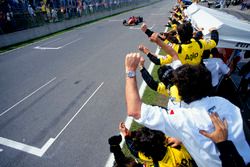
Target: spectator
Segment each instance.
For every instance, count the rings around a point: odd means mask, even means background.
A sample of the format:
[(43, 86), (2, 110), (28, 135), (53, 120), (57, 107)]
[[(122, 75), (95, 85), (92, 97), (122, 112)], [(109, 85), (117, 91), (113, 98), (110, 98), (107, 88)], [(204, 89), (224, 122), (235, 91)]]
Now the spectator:
[(245, 8), (249, 9), (250, 7), (250, 0), (243, 0), (243, 2), (241, 4), (241, 9), (239, 10), (244, 10)]
[(82, 1), (81, 0), (77, 0), (77, 16), (80, 17), (82, 16), (82, 12), (83, 8)]
[(225, 117), (228, 121), (229, 125), (229, 138), (234, 144), (246, 163), (250, 163), (250, 155), (249, 157), (250, 148), (245, 138), (241, 116), (240, 109), (225, 99), (220, 97), (207, 97), (212, 87), (211, 82), (211, 74), (206, 68), (201, 65), (191, 66), (193, 65), (186, 64), (177, 68), (174, 73), (174, 82), (179, 90), (179, 94), (183, 101), (181, 104), (181, 108), (171, 109), (167, 110), (157, 106), (153, 106), (142, 103), (138, 91), (135, 72), (142, 57), (138, 53), (131, 53), (126, 56), (125, 63), (125, 67), (127, 75), (125, 88), (127, 112), (128, 116), (132, 116), (137, 122), (151, 129), (160, 130), (166, 134), (177, 138), (181, 140), (190, 154), (194, 159), (198, 166), (203, 167), (214, 167), (221, 166), (221, 162), (215, 144), (205, 137), (200, 135), (197, 129), (203, 129), (209, 132), (212, 128), (209, 118), (208, 112), (215, 112), (219, 113), (221, 117)]
[(51, 12), (52, 21), (55, 22), (59, 21), (58, 20), (57, 9), (52, 9)]
[(28, 8), (28, 12), (29, 14), (32, 18), (36, 16), (36, 15), (31, 5), (29, 3)]
[(221, 0), (219, 1), (220, 7), (220, 9), (225, 8), (225, 6), (226, 0)]

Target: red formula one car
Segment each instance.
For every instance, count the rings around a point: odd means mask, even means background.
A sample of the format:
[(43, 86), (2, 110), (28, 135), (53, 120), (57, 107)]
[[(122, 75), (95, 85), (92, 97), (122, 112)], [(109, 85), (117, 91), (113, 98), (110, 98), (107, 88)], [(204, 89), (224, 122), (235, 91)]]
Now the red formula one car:
[(143, 17), (137, 16), (139, 17), (131, 16), (128, 20), (124, 20), (123, 23), (124, 26), (132, 26), (137, 25), (142, 22), (143, 22)]

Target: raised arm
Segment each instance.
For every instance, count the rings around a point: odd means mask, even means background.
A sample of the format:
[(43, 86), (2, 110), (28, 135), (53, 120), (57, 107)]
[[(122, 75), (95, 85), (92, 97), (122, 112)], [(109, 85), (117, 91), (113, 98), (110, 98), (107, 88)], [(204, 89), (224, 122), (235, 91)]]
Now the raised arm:
[(138, 49), (143, 52), (143, 53), (147, 55), (147, 56), (153, 63), (157, 65), (161, 65), (161, 63), (160, 59), (157, 57), (158, 56), (150, 52), (150, 50), (143, 45), (139, 45)]
[(179, 59), (178, 56), (177, 52), (170, 46), (166, 44), (160, 39), (159, 38), (157, 33), (153, 33), (150, 38), (151, 41), (154, 42), (159, 46), (168, 54), (171, 56), (172, 56), (173, 60), (177, 60)]
[(147, 70), (144, 66), (144, 61), (145, 61), (143, 57), (140, 59), (140, 61), (139, 66), (141, 74), (143, 79), (152, 90), (157, 91), (158, 85), (160, 83), (155, 80), (154, 79)]
[(127, 112), (128, 116), (131, 116), (135, 118), (135, 119), (139, 119), (141, 116), (141, 105), (142, 103), (140, 98), (138, 89), (137, 85), (136, 74), (135, 76), (136, 70), (140, 61), (141, 57), (139, 53), (130, 53), (126, 55), (125, 62), (126, 78), (125, 89), (125, 93)]

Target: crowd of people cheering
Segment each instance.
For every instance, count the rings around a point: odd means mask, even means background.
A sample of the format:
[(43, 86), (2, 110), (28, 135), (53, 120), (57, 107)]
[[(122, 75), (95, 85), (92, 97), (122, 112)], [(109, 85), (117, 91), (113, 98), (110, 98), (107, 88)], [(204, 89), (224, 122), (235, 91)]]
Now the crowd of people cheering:
[[(166, 32), (158, 33), (148, 29), (144, 22), (141, 26), (142, 32), (146, 34), (147, 38), (161, 48), (167, 55), (157, 55), (153, 53), (144, 45), (140, 45), (137, 49), (143, 53), (128, 53), (125, 58), (125, 70), (126, 74), (125, 83), (126, 110), (128, 116), (133, 117), (136, 122), (143, 126), (133, 132), (126, 128), (122, 121), (119, 125), (119, 129), (122, 135), (116, 135), (109, 138), (110, 150), (114, 155), (115, 159), (115, 166), (121, 166), (172, 167), (193, 167), (197, 166), (202, 167), (241, 167), (250, 166), (250, 147), (245, 135), (243, 128), (243, 123), (240, 108), (235, 105), (225, 98), (218, 96), (217, 91), (219, 83), (221, 77), (229, 77), (233, 69), (227, 65), (221, 56), (220, 50), (216, 48), (219, 41), (219, 32), (214, 28), (210, 29), (211, 39), (204, 39), (201, 29), (195, 29), (192, 25), (189, 18), (185, 14), (185, 5), (179, 2), (179, 5), (175, 6), (171, 12), (171, 16), (166, 26), (170, 29)], [(141, 76), (151, 89), (167, 96), (169, 100), (165, 107), (155, 106), (143, 103), (139, 95), (136, 71), (140, 70)], [(155, 79), (147, 70), (144, 66), (145, 59), (142, 54), (147, 55), (149, 60), (159, 67), (157, 73), (159, 79)], [(124, 155), (119, 144), (124, 136), (125, 142), (133, 156), (129, 157)]]

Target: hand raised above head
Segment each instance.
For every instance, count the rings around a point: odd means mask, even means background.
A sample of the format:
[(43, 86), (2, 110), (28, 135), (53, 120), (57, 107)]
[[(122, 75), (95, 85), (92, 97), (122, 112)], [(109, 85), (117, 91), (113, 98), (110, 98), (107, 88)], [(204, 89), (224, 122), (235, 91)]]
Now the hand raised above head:
[(145, 59), (141, 56), (139, 64), (139, 68), (142, 69), (144, 67)]
[(146, 32), (147, 28), (147, 26), (144, 22), (141, 26), (141, 30), (144, 32)]
[(130, 53), (126, 55), (125, 62), (125, 66), (126, 72), (131, 71), (136, 71), (136, 69), (138, 66), (141, 58), (140, 53)]
[(156, 43), (157, 42), (159, 38), (158, 37), (158, 33), (153, 33), (150, 38), (149, 38), (151, 42), (155, 42)]
[(142, 45), (139, 45), (138, 49), (145, 54), (148, 54), (150, 51), (148, 48), (141, 44)]
[(130, 132), (126, 127), (124, 122), (120, 122), (119, 125), (119, 130), (124, 137), (130, 135)]

